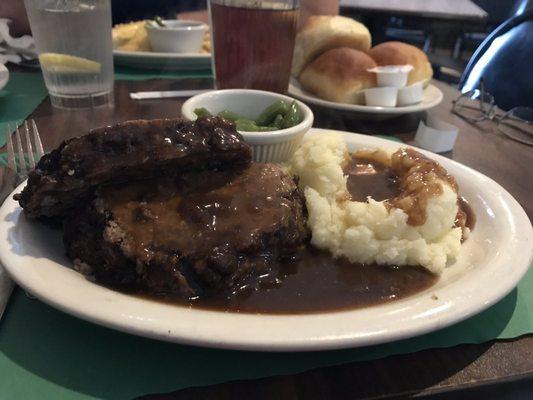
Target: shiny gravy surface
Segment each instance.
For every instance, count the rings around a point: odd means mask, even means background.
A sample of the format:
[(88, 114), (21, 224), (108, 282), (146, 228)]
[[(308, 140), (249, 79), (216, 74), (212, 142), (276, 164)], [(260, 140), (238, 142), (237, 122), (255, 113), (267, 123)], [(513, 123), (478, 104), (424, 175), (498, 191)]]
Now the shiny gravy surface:
[[(195, 308), (204, 308), (236, 312), (284, 314), (309, 313), (358, 308), (377, 304), (405, 297), (429, 288), (439, 278), (421, 267), (402, 267), (354, 264), (344, 259), (335, 259), (328, 253), (308, 246), (292, 260), (281, 262), (272, 270), (278, 273), (264, 278), (256, 289), (243, 289), (234, 295), (222, 298), (210, 297), (189, 301), (171, 297), (157, 298), (161, 301), (175, 303)], [(348, 177), (348, 188), (353, 200), (364, 201), (369, 195), (379, 201), (397, 196), (399, 192), (397, 179), (388, 167), (376, 161), (354, 157), (345, 165), (344, 170)], [(466, 226), (473, 228), (474, 216), (467, 202), (460, 199), (461, 218), (467, 218)]]
[[(420, 267), (393, 267), (373, 265), (359, 265), (351, 263), (344, 259), (334, 259), (329, 253), (317, 250), (309, 246), (301, 252), (296, 260), (279, 264), (280, 271), (276, 282), (265, 282), (256, 290), (250, 291), (244, 290), (229, 298), (202, 298), (189, 303), (194, 307), (251, 313), (266, 313), (279, 314), (308, 313), (357, 308), (377, 304), (404, 297), (428, 288), (437, 281), (437, 277)], [(177, 302), (184, 302), (177, 298)]]

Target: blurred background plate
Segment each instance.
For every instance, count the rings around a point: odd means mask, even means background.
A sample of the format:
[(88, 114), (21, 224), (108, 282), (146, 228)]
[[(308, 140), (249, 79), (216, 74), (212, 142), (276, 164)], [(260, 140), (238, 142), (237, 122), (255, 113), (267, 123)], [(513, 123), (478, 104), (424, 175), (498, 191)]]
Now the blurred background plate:
[(2, 64), (0, 64), (0, 90), (4, 88), (6, 85), (9, 79), (9, 72), (7, 68)]
[(427, 110), (436, 106), (442, 101), (443, 97), (442, 91), (430, 83), (424, 90), (424, 96), (421, 103), (409, 106), (397, 107), (383, 107), (359, 105), (344, 103), (333, 102), (321, 99), (303, 90), (298, 80), (292, 79), (289, 85), (288, 94), (297, 98), (308, 104), (319, 106), (326, 108), (349, 112), (353, 114), (361, 115), (361, 117), (372, 119), (386, 119), (396, 117), (405, 114), (414, 113)]
[(130, 51), (113, 50), (113, 56), (115, 65), (123, 66), (141, 69), (161, 70), (172, 71), (181, 71), (202, 70), (211, 69), (211, 55), (198, 53), (166, 53)]

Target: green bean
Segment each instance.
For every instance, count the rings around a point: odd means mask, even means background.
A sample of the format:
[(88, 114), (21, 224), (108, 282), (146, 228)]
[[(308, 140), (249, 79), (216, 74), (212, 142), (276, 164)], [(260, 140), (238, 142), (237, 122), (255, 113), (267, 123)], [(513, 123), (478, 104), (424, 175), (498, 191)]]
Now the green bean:
[(222, 111), (221, 111), (217, 114), (218, 116), (230, 121), (232, 121), (234, 122), (238, 120), (243, 120), (248, 119), (229, 110), (224, 110)]
[(284, 121), (284, 116), (281, 114), (277, 114), (274, 120), (269, 126), (270, 127), (272, 127), (276, 129), (280, 129), (281, 128)]
[(254, 121), (253, 121), (246, 119), (242, 119), (235, 121), (236, 129), (242, 131), (254, 131), (257, 126), (255, 125)]
[(293, 101), (289, 107), (289, 111), (285, 114), (281, 128), (284, 129), (297, 125), (300, 121), (300, 115), (298, 107), (296, 103), (296, 101)]
[(275, 128), (270, 127), (266, 126), (258, 126), (254, 121), (246, 119), (242, 119), (235, 121), (236, 127), (237, 130), (242, 131), (259, 131), (257, 132), (266, 131), (271, 131), (275, 129)]
[(208, 109), (201, 107), (203, 108), (196, 108), (194, 111), (194, 112), (197, 116), (198, 117), (209, 117), (213, 115), (207, 110)]
[[(298, 124), (301, 120), (300, 112), (295, 101), (288, 105), (284, 100), (277, 100), (269, 106), (259, 115), (255, 121), (242, 116), (232, 111), (225, 109), (216, 114), (220, 117), (235, 123), (237, 130), (244, 131), (255, 131), (260, 132), (265, 131), (269, 131), (288, 128)], [(199, 117), (207, 117), (212, 115), (207, 109), (203, 108), (196, 108), (193, 112)]]
[(273, 122), (277, 114), (285, 115), (288, 111), (288, 107), (286, 102), (282, 100), (278, 100), (269, 106), (256, 118), (255, 123), (259, 126), (266, 126)]

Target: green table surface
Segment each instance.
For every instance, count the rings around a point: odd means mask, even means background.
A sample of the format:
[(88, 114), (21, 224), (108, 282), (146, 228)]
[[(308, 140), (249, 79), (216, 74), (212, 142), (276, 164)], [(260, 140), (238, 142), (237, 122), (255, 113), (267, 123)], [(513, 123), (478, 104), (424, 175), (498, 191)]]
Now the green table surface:
[(480, 343), (497, 338), (502, 339), (514, 338), (533, 331), (533, 271), (530, 270), (517, 288), (495, 305), (478, 315), (448, 328), (418, 337), (386, 344), (362, 348), (322, 352), (288, 353), (265, 353), (208, 349), (155, 341), (115, 331), (86, 322), (58, 311), (37, 300), (29, 299), (21, 289), (13, 295), (0, 327), (0, 397), (8, 399), (90, 399), (95, 398), (126, 399), (145, 394), (168, 392), (188, 387), (221, 383), (227, 381), (295, 373), (319, 367), (380, 358), (392, 355), (410, 353), (429, 348), (439, 348), (468, 343)]
[(40, 73), (11, 73), (8, 83), (4, 89), (0, 90), (0, 147), (4, 145), (8, 126), (12, 129), (26, 118), (42, 101), (47, 95), (47, 91)]

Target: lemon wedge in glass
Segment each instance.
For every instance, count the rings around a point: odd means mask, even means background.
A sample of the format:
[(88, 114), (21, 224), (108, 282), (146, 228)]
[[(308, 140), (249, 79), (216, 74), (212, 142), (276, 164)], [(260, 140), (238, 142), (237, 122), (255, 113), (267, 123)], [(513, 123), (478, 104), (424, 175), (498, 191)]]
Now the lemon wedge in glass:
[(63, 73), (100, 73), (101, 69), (101, 63), (96, 62), (85, 58), (63, 54), (55, 53), (43, 53), (39, 55), (39, 60), (42, 68), (50, 72)]

